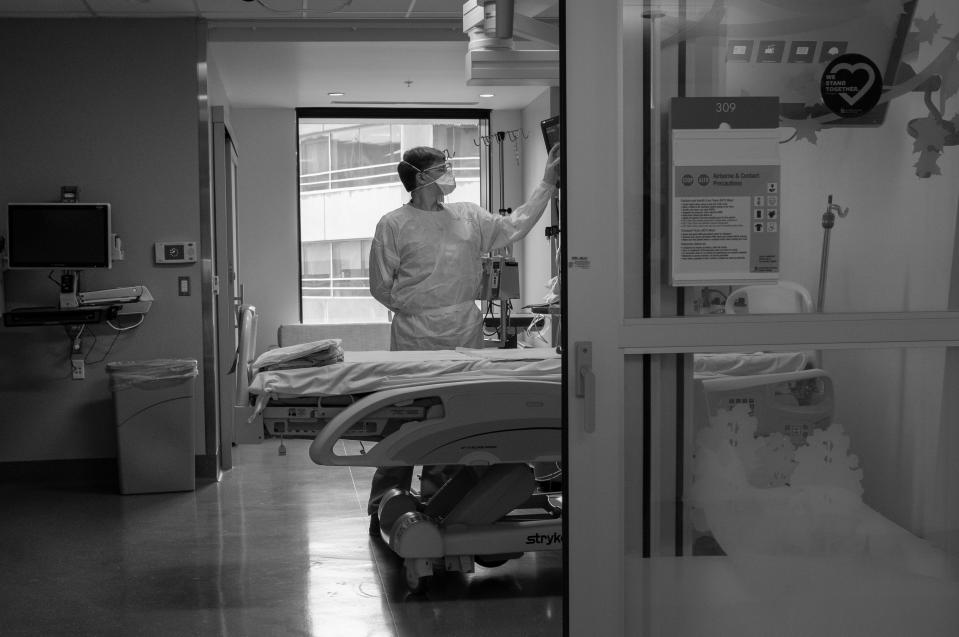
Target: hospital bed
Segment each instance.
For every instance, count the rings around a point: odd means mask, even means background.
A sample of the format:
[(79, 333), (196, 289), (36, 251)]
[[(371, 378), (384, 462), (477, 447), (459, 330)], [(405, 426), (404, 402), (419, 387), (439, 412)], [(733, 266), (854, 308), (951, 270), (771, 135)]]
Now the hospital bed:
[(927, 636), (959, 635), (959, 568), (951, 541), (940, 534), (935, 544), (897, 523), (872, 506), (862, 487), (863, 474), (884, 469), (872, 463), (861, 466), (854, 451), (871, 443), (847, 436), (834, 408), (837, 392), (828, 373), (795, 354), (697, 356), (694, 362), (694, 422), (687, 440), (688, 465), (683, 502), (685, 516), (683, 557), (654, 557), (648, 560), (627, 559), (627, 576), (655, 582), (649, 607), (656, 609), (656, 634), (764, 635)]
[(381, 537), (404, 562), (406, 582), (413, 592), (425, 591), (435, 570), (472, 572), (475, 564), (491, 568), (528, 552), (562, 549), (562, 496), (541, 490), (533, 471), (533, 463), (559, 465), (562, 449), (560, 356), (551, 349), (426, 351), (422, 352), (342, 351), (342, 361), (315, 367), (260, 370), (255, 357), (255, 309), (241, 309), (237, 405), (255, 405), (253, 418), (262, 417), (267, 428), (280, 435), (315, 435), (309, 451), (312, 461), (322, 465), (379, 467), (394, 466), (459, 465), (459, 471), (428, 500), (415, 491), (392, 490), (383, 498), (378, 511)]
[(865, 504), (861, 482), (864, 474), (847, 433), (834, 419), (834, 389), (829, 373), (814, 366), (815, 356), (813, 352), (761, 353), (698, 355), (693, 359), (695, 395), (691, 472), (686, 489), (690, 515), (688, 553), (695, 556), (728, 556), (740, 560), (858, 560), (891, 567), (918, 577), (949, 581), (951, 568), (947, 554)]

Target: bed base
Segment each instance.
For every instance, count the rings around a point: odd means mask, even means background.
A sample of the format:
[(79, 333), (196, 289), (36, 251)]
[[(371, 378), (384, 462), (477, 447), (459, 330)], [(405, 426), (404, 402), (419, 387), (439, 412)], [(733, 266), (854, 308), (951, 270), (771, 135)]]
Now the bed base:
[(429, 586), (435, 573), (440, 571), (473, 573), (475, 564), (488, 568), (499, 566), (528, 552), (558, 550), (562, 549), (562, 494), (537, 492), (531, 466), (523, 464), (498, 464), (487, 468), (463, 467), (432, 497), (426, 500), (407, 491), (394, 489), (384, 497), (378, 511), (380, 537), (403, 561), (406, 584), (413, 593), (423, 593)]
[(492, 567), (528, 552), (562, 549), (562, 495), (539, 492), (531, 463), (561, 461), (561, 384), (551, 381), (485, 380), (441, 383), (378, 392), (367, 395), (335, 415), (317, 435), (310, 447), (311, 460), (321, 465), (386, 466), (460, 465), (455, 475), (430, 497), (395, 489), (384, 496), (377, 512), (382, 540), (403, 560), (407, 585), (414, 593), (426, 590), (436, 570), (472, 572), (475, 564)]

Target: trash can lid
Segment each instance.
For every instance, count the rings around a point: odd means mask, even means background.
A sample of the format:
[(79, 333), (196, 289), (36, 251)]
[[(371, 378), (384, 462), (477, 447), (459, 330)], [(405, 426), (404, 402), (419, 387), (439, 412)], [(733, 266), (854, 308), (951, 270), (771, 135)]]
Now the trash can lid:
[(131, 361), (121, 361), (108, 363), (106, 367), (109, 373), (144, 373), (148, 374), (153, 373), (159, 373), (168, 371), (177, 373), (188, 372), (191, 370), (196, 371), (198, 362), (193, 359), (151, 359), (153, 360)]
[(145, 383), (151, 384), (155, 381), (184, 380), (193, 378), (198, 375), (197, 361), (192, 359), (156, 359), (140, 361), (125, 361), (108, 363), (106, 368), (111, 381), (112, 390), (118, 390)]

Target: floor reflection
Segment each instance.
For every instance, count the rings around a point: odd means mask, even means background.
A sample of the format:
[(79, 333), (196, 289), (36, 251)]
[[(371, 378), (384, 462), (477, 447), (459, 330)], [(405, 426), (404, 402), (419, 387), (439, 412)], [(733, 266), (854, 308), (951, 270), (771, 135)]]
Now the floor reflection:
[(439, 574), (424, 595), (411, 595), (405, 584), (401, 561), (379, 540), (369, 538), (365, 504), (372, 468), (318, 467), (308, 458), (309, 441), (287, 440), (287, 456), (278, 456), (276, 440), (234, 449), (235, 466), (220, 483), (200, 486), (196, 492), (122, 496), (113, 488), (80, 488), (68, 482), (0, 485), (5, 510), (0, 530), (0, 624), (3, 635), (89, 635), (126, 637), (130, 635), (276, 635), (362, 637), (554, 636), (562, 634), (562, 566), (560, 552), (533, 553), (490, 570), (477, 566), (475, 574)]

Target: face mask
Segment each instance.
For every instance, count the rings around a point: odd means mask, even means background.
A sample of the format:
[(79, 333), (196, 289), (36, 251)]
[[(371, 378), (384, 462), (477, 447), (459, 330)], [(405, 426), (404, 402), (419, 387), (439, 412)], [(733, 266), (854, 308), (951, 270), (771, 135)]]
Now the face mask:
[(452, 165), (449, 161), (443, 164), (439, 164), (424, 170), (417, 169), (420, 173), (427, 174), (431, 171), (436, 171), (439, 167), (444, 167), (444, 172), (432, 181), (421, 185), (413, 189), (414, 191), (434, 183), (438, 186), (443, 194), (447, 195), (451, 193), (455, 190), (456, 186)]
[(451, 170), (449, 170), (433, 182), (440, 188), (444, 195), (448, 195), (454, 191), (456, 187), (455, 179)]

